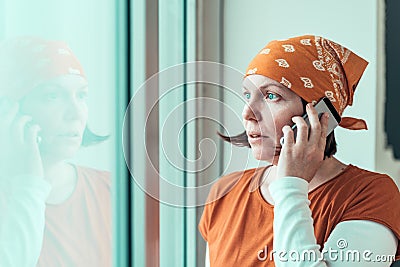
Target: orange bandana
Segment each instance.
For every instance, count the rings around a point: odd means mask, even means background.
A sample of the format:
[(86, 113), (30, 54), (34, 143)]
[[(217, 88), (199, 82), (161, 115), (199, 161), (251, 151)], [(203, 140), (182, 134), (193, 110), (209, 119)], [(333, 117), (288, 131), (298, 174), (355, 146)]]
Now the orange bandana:
[(5, 41), (0, 44), (0, 79), (2, 86), (0, 89), (0, 97), (7, 96), (19, 100), (31, 91), (35, 87), (48, 80), (61, 75), (70, 74), (79, 75), (87, 79), (81, 64), (66, 43), (59, 41), (50, 41), (35, 37), (31, 37), (27, 36)]
[[(275, 40), (266, 45), (255, 57), (250, 63), (246, 71), (246, 76), (254, 74), (262, 75), (270, 78), (284, 85), (308, 102), (315, 102), (325, 96), (329, 98), (340, 115), (341, 115), (346, 107), (352, 105), (354, 92), (359, 81), (365, 69), (368, 64), (365, 60), (346, 48), (334, 42), (319, 36), (306, 35), (283, 40)], [(343, 117), (340, 126), (348, 129), (355, 130), (368, 129), (365, 120), (348, 117)]]

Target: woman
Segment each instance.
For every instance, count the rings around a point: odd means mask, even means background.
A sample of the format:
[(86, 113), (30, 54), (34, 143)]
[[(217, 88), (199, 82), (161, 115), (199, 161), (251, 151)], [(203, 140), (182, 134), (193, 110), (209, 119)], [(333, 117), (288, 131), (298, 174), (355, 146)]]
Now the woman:
[(62, 42), (49, 41), (31, 37), (26, 37), (4, 42), (1, 47), (0, 56), (1, 103), (0, 108), (1, 140), (2, 144), (0, 172), (1, 196), (0, 208), (3, 216), (0, 222), (0, 266), (111, 266), (111, 216), (110, 173), (68, 163), (67, 160), (73, 157), (80, 147), (97, 143), (106, 139), (91, 132), (87, 126), (88, 114), (87, 102), (88, 84), (83, 68), (68, 46)]
[[(246, 132), (241, 135), (223, 138), (236, 144), (251, 147), (255, 159), (271, 162), (269, 166), (230, 174), (220, 179), (213, 188), (209, 196), (210, 202), (206, 205), (198, 228), (208, 245), (210, 266), (387, 266), (394, 260), (385, 256), (396, 255), (396, 259), (400, 259), (400, 249), (398, 242), (400, 235), (400, 197), (398, 189), (392, 179), (386, 175), (364, 170), (352, 165), (346, 165), (335, 158), (336, 144), (333, 132), (327, 136), (328, 115), (324, 114), (320, 119), (312, 104), (324, 97), (328, 97), (340, 115), (348, 105), (352, 105), (353, 93), (368, 63), (346, 48), (327, 39), (318, 36), (306, 35), (278, 41), (272, 41), (250, 62), (243, 81), (244, 95), (247, 102), (242, 114)], [(339, 126), (353, 130), (367, 129), (364, 120), (343, 117)], [(309, 128), (301, 115), (307, 113), (310, 123)], [(297, 126), (296, 138), (290, 126), (294, 122)], [(284, 143), (280, 146), (280, 140), (283, 135)]]

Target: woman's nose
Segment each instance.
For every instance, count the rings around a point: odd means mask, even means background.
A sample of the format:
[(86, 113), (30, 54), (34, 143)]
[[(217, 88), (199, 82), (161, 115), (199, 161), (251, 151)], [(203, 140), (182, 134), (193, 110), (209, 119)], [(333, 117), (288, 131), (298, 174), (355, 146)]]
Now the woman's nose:
[(242, 114), (243, 119), (246, 120), (250, 121), (251, 120), (259, 121), (261, 117), (259, 112), (255, 107), (250, 105), (251, 104), (246, 104), (244, 107)]
[(66, 120), (79, 120), (83, 118), (85, 114), (85, 106), (75, 100), (70, 100), (72, 101), (68, 101), (67, 106), (65, 110), (65, 116), (64, 116)]

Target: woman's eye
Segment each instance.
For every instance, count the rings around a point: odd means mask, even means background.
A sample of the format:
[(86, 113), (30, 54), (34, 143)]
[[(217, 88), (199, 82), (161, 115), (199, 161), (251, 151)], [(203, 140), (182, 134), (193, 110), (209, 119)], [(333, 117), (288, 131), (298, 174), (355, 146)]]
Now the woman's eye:
[(244, 93), (244, 95), (246, 99), (250, 99), (251, 96), (250, 93)]
[(269, 100), (276, 100), (278, 97), (279, 96), (273, 93), (267, 93), (266, 95), (266, 99)]

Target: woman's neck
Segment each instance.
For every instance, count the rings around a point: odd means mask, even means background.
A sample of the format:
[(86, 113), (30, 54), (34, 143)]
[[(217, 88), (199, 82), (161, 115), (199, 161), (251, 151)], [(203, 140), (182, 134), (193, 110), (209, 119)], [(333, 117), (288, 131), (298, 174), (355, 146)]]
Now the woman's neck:
[[(314, 177), (310, 182), (308, 187), (308, 191), (311, 191), (320, 185), (334, 178), (345, 169), (347, 165), (346, 165), (335, 158), (331, 157), (324, 160), (321, 166), (318, 170)], [(265, 171), (264, 171), (261, 184), (260, 190), (263, 197), (267, 202), (273, 205), (274, 203), (269, 191), (269, 186), (272, 181), (276, 180), (276, 171), (277, 165), (273, 165)]]
[[(335, 177), (336, 176), (345, 169), (347, 165), (341, 162), (334, 157), (331, 157), (324, 160), (311, 181), (310, 180), (309, 187), (310, 191), (314, 188), (323, 183)], [(273, 165), (268, 172), (267, 172), (263, 174), (268, 176), (267, 177), (263, 177), (264, 181), (266, 181), (268, 185), (269, 184), (274, 180), (276, 179), (276, 170), (277, 166)]]
[(334, 157), (332, 157), (324, 160), (321, 166), (318, 170), (309, 184), (309, 188), (310, 192), (312, 190), (321, 184), (330, 180), (337, 176), (340, 173), (348, 166)]
[(51, 164), (48, 162), (43, 164), (44, 169), (44, 177), (47, 182), (53, 187), (46, 202), (49, 204), (59, 204), (63, 202), (69, 198), (72, 194), (75, 189), (77, 180), (77, 176), (75, 168), (70, 164), (64, 161), (58, 161)]

